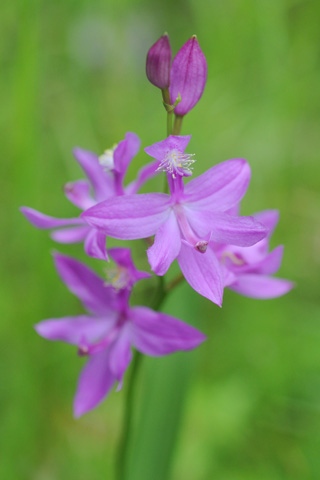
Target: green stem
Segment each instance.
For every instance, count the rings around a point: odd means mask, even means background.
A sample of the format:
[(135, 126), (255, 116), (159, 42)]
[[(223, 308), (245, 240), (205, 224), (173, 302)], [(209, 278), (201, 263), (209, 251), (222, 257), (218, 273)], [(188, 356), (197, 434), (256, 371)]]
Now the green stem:
[(172, 133), (172, 124), (173, 114), (173, 110), (168, 110), (167, 106), (170, 106), (171, 101), (170, 98), (169, 90), (170, 89), (166, 88), (162, 90), (162, 94), (164, 105), (166, 109), (167, 113), (167, 136), (171, 135)]
[(181, 115), (175, 115), (175, 117), (173, 129), (173, 134), (176, 135), (180, 135), (181, 130), (182, 126), (183, 116)]
[[(133, 411), (135, 395), (135, 388), (137, 383), (136, 379), (139, 371), (143, 355), (135, 350), (131, 368), (131, 374), (128, 383), (125, 399), (125, 406), (122, 432), (117, 453), (116, 464), (116, 480), (126, 480), (126, 468), (128, 448), (132, 429)], [(165, 289), (164, 277), (158, 277), (159, 282), (159, 286), (156, 290), (152, 306), (153, 310), (159, 310), (167, 294), (172, 288)]]
[(124, 480), (126, 477), (126, 464), (128, 445), (128, 441), (131, 429), (133, 408), (134, 404), (134, 391), (136, 383), (135, 379), (136, 379), (139, 369), (140, 364), (142, 359), (142, 355), (137, 351), (135, 351), (132, 363), (131, 370), (131, 374), (129, 380), (125, 398), (125, 408), (123, 422), (122, 432), (118, 448), (116, 462), (116, 478), (119, 480)]

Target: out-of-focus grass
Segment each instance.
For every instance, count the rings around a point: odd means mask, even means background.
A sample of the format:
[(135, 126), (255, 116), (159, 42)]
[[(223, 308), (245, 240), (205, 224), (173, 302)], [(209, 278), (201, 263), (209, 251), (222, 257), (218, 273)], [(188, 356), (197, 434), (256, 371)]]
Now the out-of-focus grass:
[[(75, 215), (72, 207), (63, 197), (61, 187), (65, 182), (82, 176), (70, 153), (75, 144), (99, 152), (122, 138), (127, 130), (138, 132), (144, 147), (164, 137), (165, 119), (158, 91), (148, 84), (143, 72), (147, 48), (167, 29), (175, 52), (188, 37), (196, 32), (209, 64), (208, 82), (202, 101), (185, 120), (183, 133), (193, 133), (190, 151), (197, 153), (196, 175), (221, 160), (241, 156), (248, 159), (252, 167), (252, 181), (242, 207), (245, 215), (265, 208), (280, 208), (281, 219), (272, 244), (286, 244), (281, 276), (295, 280), (298, 287), (285, 298), (261, 302), (226, 293), (222, 310), (197, 296), (187, 285), (179, 287), (166, 308), (199, 326), (210, 338), (196, 353), (177, 358), (177, 362), (185, 362), (189, 381), (178, 379), (176, 392), (174, 379), (165, 376), (176, 364), (175, 358), (145, 360), (141, 379), (150, 383), (140, 385), (135, 434), (132, 449), (132, 477), (149, 480), (153, 461), (156, 474), (163, 471), (157, 463), (163, 458), (173, 467), (174, 480), (235, 479), (317, 479), (320, 475), (320, 405), (319, 206), (319, 53), (318, 30), (320, 6), (316, 1), (299, 0), (230, 0), (207, 3), (203, 0), (185, 2), (111, 1), (50, 2), (22, 1), (1, 3), (0, 28), (2, 36), (0, 94), (1, 157), (0, 172), (3, 257), (0, 299), (3, 313), (0, 325), (1, 344), (0, 431), (1, 479), (112, 479), (114, 449), (119, 436), (123, 398), (122, 393), (113, 393), (103, 405), (79, 421), (72, 420), (71, 406), (80, 360), (70, 346), (47, 343), (33, 332), (32, 325), (41, 319), (77, 313), (82, 309), (57, 278), (49, 253), (55, 246), (45, 233), (31, 228), (17, 210), (22, 203), (57, 216)], [(148, 159), (142, 150), (130, 170), (130, 175)], [(84, 258), (82, 247), (60, 247), (62, 251)], [(172, 428), (183, 420), (175, 449)], [(145, 410), (143, 396), (152, 402)], [(143, 459), (143, 446), (148, 449), (148, 458)]]

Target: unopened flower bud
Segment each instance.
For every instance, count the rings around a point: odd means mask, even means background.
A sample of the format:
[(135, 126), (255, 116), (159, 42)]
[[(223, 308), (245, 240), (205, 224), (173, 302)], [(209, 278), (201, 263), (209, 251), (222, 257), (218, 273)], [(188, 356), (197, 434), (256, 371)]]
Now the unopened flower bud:
[(149, 50), (147, 55), (146, 66), (146, 74), (150, 82), (157, 87), (161, 89), (169, 88), (170, 76), (170, 70), (172, 54), (168, 35), (164, 34)]
[(194, 107), (201, 97), (206, 83), (207, 75), (207, 64), (206, 59), (200, 47), (196, 36), (194, 35), (184, 44), (175, 57), (172, 64), (170, 78), (170, 86), (169, 90), (172, 104), (180, 93), (182, 101), (175, 107), (174, 114), (182, 116), (189, 112)]

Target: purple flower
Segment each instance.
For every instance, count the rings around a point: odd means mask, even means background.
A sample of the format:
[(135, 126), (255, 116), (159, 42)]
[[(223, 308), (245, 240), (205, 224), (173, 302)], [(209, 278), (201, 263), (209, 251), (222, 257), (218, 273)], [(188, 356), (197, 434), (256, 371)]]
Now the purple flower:
[(196, 347), (205, 340), (205, 336), (196, 329), (171, 316), (154, 311), (146, 307), (130, 307), (128, 302), (132, 285), (138, 280), (149, 275), (135, 269), (128, 249), (117, 248), (109, 251), (122, 270), (126, 269), (127, 280), (120, 289), (112, 284), (108, 284), (85, 265), (70, 257), (55, 253), (55, 264), (60, 276), (71, 292), (80, 299), (90, 314), (50, 319), (38, 323), (35, 328), (40, 335), (50, 340), (60, 340), (77, 346), (79, 355), (90, 357), (81, 373), (74, 401), (74, 416), (78, 417), (97, 406), (108, 394), (115, 382), (119, 382), (118, 389), (121, 388), (124, 374), (132, 358), (131, 345), (141, 352), (151, 356), (163, 356), (179, 350), (188, 350)]
[(267, 237), (254, 245), (249, 247), (242, 247), (231, 245), (223, 245), (216, 249), (216, 253), (220, 260), (223, 266), (225, 282), (225, 286), (238, 293), (253, 298), (266, 299), (278, 297), (285, 294), (293, 288), (294, 284), (287, 280), (272, 277), (278, 270), (281, 264), (283, 253), (283, 246), (278, 246), (269, 253), (269, 240), (279, 219), (279, 213), (275, 210), (268, 210), (255, 214), (253, 217), (266, 226), (269, 230)]
[(149, 50), (147, 55), (146, 66), (146, 73), (147, 77), (152, 84), (161, 89), (169, 88), (170, 78), (170, 70), (172, 54), (168, 35), (164, 34)]
[(166, 139), (154, 144), (144, 149), (147, 154), (158, 160), (159, 164), (157, 170), (166, 172), (174, 178), (178, 175), (183, 176), (192, 176), (192, 169), (191, 165), (195, 162), (194, 154), (187, 154), (183, 152), (191, 139), (191, 135), (183, 136), (177, 136), (171, 135)]
[[(229, 244), (245, 247), (253, 245), (264, 238), (267, 233), (266, 227), (252, 217), (235, 217), (225, 212), (239, 203), (247, 188), (250, 177), (250, 167), (244, 159), (234, 159), (222, 163), (209, 169), (206, 173), (190, 181), (185, 188), (180, 174), (174, 178), (168, 174), (171, 195), (155, 193), (114, 197), (90, 208), (81, 215), (90, 225), (107, 235), (120, 239), (136, 239), (148, 237), (155, 234), (154, 244), (148, 249), (148, 257), (152, 270), (158, 275), (164, 275), (174, 259), (177, 259), (183, 274), (188, 282), (197, 292), (221, 306), (223, 291), (223, 276), (220, 264), (213, 250), (206, 248), (210, 242)], [(177, 150), (183, 152), (190, 137), (170, 137), (166, 140), (147, 148), (147, 152), (158, 158), (170, 155), (173, 139)]]
[[(133, 194), (151, 177), (155, 174), (157, 163), (153, 162), (147, 165), (140, 170), (135, 181), (124, 187), (123, 182), (129, 163), (138, 152), (140, 147), (140, 140), (134, 133), (128, 132), (123, 140), (112, 149), (105, 151), (100, 158), (93, 153), (79, 148), (74, 149), (74, 156), (84, 171), (88, 179), (66, 183), (64, 190), (66, 197), (77, 207), (84, 210), (106, 199), (116, 195)], [(96, 258), (108, 260), (106, 248), (106, 236), (94, 228), (90, 228), (80, 217), (66, 219), (56, 218), (43, 214), (29, 207), (21, 207), (21, 211), (34, 226), (41, 229), (60, 229), (52, 231), (51, 238), (60, 243), (71, 243), (84, 241), (85, 250), (88, 255)], [(90, 191), (92, 186), (93, 196)], [(62, 229), (59, 227), (68, 227)]]
[(170, 86), (169, 90), (172, 105), (180, 94), (181, 100), (175, 108), (174, 113), (182, 116), (186, 114), (195, 106), (202, 96), (205, 87), (207, 76), (207, 64), (206, 59), (200, 47), (196, 36), (194, 34), (182, 47), (178, 52), (173, 61), (170, 74)]

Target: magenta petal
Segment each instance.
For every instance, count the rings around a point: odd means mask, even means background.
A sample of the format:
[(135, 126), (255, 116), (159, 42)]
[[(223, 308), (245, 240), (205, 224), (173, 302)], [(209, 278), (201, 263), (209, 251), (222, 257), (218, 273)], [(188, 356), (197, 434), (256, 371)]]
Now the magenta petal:
[(117, 265), (123, 268), (127, 271), (129, 277), (129, 283), (132, 285), (138, 281), (144, 278), (150, 278), (151, 276), (149, 273), (137, 270), (131, 256), (131, 250), (128, 248), (116, 247), (110, 249), (109, 252), (110, 257), (117, 263)]
[(266, 227), (258, 222), (252, 217), (235, 217), (224, 214), (217, 214), (211, 217), (215, 217), (213, 228), (211, 231), (212, 233), (212, 240), (217, 242), (242, 246), (246, 247), (253, 245), (263, 239), (267, 234)]
[(52, 231), (50, 235), (53, 240), (57, 242), (65, 244), (81, 242), (84, 240), (91, 228), (87, 226), (81, 226), (79, 227), (74, 227), (57, 230)]
[(246, 191), (250, 180), (250, 168), (247, 162), (243, 159), (233, 159), (221, 163), (213, 167), (200, 176), (193, 179), (185, 186), (185, 200), (190, 208), (198, 210), (207, 210), (217, 212), (223, 212), (231, 208), (240, 202)]
[(250, 246), (260, 241), (266, 236), (268, 232), (267, 228), (252, 217), (236, 217), (222, 213), (212, 213), (204, 211), (200, 212), (193, 212), (192, 210), (184, 208), (187, 214), (189, 223), (197, 234), (201, 237), (203, 237), (211, 231), (211, 240), (215, 242), (241, 246), (246, 247)]
[(98, 156), (92, 152), (84, 150), (79, 148), (74, 148), (73, 153), (77, 161), (81, 166), (92, 185), (95, 193), (95, 197), (97, 201), (101, 201), (113, 195), (114, 193), (114, 187), (113, 178), (106, 173), (101, 165), (100, 165)]
[(159, 161), (153, 161), (144, 166), (138, 171), (137, 178), (128, 185), (125, 188), (125, 193), (128, 194), (133, 194), (137, 193), (142, 186), (151, 178), (158, 174), (157, 169), (159, 165)]
[(109, 315), (112, 313), (116, 295), (113, 288), (106, 285), (103, 279), (98, 276), (84, 264), (70, 257), (56, 253), (54, 254), (55, 266), (60, 276), (71, 292), (77, 296), (90, 311), (98, 314), (105, 314)]
[(69, 182), (64, 186), (64, 192), (67, 198), (76, 206), (83, 210), (92, 207), (96, 202), (92, 198), (90, 194), (90, 185), (88, 181), (84, 180), (77, 180), (79, 181)]
[(244, 273), (257, 273), (267, 275), (271, 275), (276, 273), (279, 269), (281, 265), (283, 255), (284, 247), (282, 246), (278, 246), (261, 260), (255, 263), (247, 264), (243, 266), (237, 267), (237, 273), (241, 274)]
[(198, 330), (191, 326), (186, 324), (178, 319), (165, 314), (153, 311), (146, 307), (135, 307), (130, 310), (130, 318), (132, 321), (132, 329), (131, 340), (137, 350), (145, 354), (152, 356), (160, 356), (172, 353), (176, 351), (192, 349), (196, 347), (206, 339), (205, 335)]
[(108, 261), (108, 256), (106, 246), (106, 235), (103, 233), (95, 229), (90, 229), (88, 234), (85, 240), (84, 246), (86, 254), (91, 257)]
[(80, 217), (76, 218), (64, 219), (52, 217), (41, 213), (36, 210), (28, 207), (21, 207), (20, 210), (30, 223), (31, 223), (36, 227), (42, 229), (49, 229), (58, 227), (62, 226), (75, 225), (83, 225), (83, 221)]
[(291, 282), (286, 280), (262, 275), (256, 274), (245, 274), (237, 276), (237, 281), (229, 287), (234, 291), (242, 295), (247, 296), (252, 298), (263, 299), (269, 299), (278, 297), (283, 295), (290, 291), (295, 285)]
[(240, 203), (239, 203), (235, 205), (226, 211), (224, 212), (227, 213), (228, 215), (235, 216), (240, 216)]
[(178, 263), (185, 278), (192, 288), (200, 294), (220, 306), (222, 305), (223, 289), (223, 282), (224, 280), (218, 259), (212, 249), (209, 247), (205, 253), (200, 253), (193, 248), (189, 247), (182, 243), (180, 252), (178, 258)]
[(74, 400), (74, 416), (77, 418), (97, 406), (107, 395), (115, 382), (115, 378), (110, 371), (109, 366), (109, 350), (104, 350), (99, 353), (90, 357), (87, 362), (80, 375), (78, 383), (77, 390)]
[(81, 341), (85, 340), (89, 342), (94, 342), (101, 336), (106, 335), (113, 326), (116, 320), (116, 314), (113, 314), (113, 316), (109, 316), (108, 319), (84, 315), (65, 317), (57, 319), (51, 319), (45, 320), (35, 325), (34, 327), (38, 334), (49, 340), (61, 341), (73, 344), (78, 346)]
[(262, 260), (258, 266), (257, 265), (260, 274), (264, 274), (269, 275), (275, 274), (279, 269), (281, 265), (283, 255), (284, 247), (281, 245), (277, 247), (266, 256), (264, 260)]
[(228, 269), (225, 265), (221, 264), (221, 268), (223, 277), (223, 283), (224, 287), (226, 287), (233, 284), (236, 280), (236, 276), (232, 271)]
[(147, 251), (148, 258), (151, 268), (156, 274), (161, 276), (165, 274), (172, 263), (178, 255), (181, 247), (181, 237), (179, 227), (177, 223), (175, 215), (172, 210), (168, 218), (161, 226), (156, 233), (154, 243)]
[(146, 74), (148, 79), (152, 84), (161, 89), (168, 88), (170, 80), (170, 74), (171, 60), (172, 54), (168, 34), (163, 34), (156, 43), (152, 45), (148, 52), (147, 56), (146, 65)]
[(257, 213), (253, 215), (256, 220), (263, 224), (267, 227), (269, 231), (268, 236), (271, 236), (279, 220), (279, 211), (277, 210), (266, 210)]
[(118, 196), (96, 205), (85, 212), (81, 216), (88, 224), (104, 232), (105, 234), (118, 239), (136, 239), (145, 238), (154, 234), (161, 225), (167, 218), (169, 214), (170, 196), (163, 194), (142, 194)]
[(132, 355), (128, 329), (125, 326), (122, 331), (118, 337), (115, 341), (111, 346), (109, 350), (109, 368), (113, 375), (118, 381), (120, 385), (119, 386), (121, 389), (123, 376), (131, 361)]
[(131, 132), (127, 132), (124, 140), (120, 141), (114, 151), (113, 157), (114, 161), (114, 169), (119, 172), (123, 177), (131, 161), (137, 154), (140, 148), (141, 143), (139, 137), (135, 134)]
[(198, 43), (196, 36), (194, 36), (186, 42), (178, 52), (173, 61), (170, 74), (170, 86), (169, 91), (172, 105), (180, 93), (181, 101), (175, 108), (175, 114), (184, 115), (192, 109), (201, 98), (206, 83), (207, 75), (207, 64), (206, 59)]
[(149, 155), (157, 160), (161, 162), (171, 150), (176, 150), (180, 152), (184, 152), (191, 138), (191, 135), (179, 136), (169, 135), (169, 137), (163, 140), (145, 148), (144, 151)]

